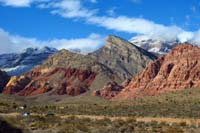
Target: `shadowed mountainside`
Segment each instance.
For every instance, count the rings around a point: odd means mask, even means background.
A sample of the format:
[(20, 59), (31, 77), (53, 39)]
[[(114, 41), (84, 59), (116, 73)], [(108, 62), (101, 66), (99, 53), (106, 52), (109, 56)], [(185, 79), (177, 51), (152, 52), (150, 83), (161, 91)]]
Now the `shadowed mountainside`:
[(6, 73), (7, 72), (4, 72), (0, 70), (0, 92), (2, 92), (2, 90), (6, 85), (8, 82), (10, 78)]

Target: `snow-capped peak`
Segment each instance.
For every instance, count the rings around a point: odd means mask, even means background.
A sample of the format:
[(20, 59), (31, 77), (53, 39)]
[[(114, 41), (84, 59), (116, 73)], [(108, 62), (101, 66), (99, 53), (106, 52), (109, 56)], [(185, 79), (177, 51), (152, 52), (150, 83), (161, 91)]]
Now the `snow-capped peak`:
[(129, 41), (138, 46), (141, 47), (146, 50), (150, 52), (158, 53), (161, 54), (165, 54), (169, 52), (173, 47), (179, 43), (179, 41), (177, 40), (170, 40), (170, 41), (162, 39), (158, 39), (152, 38), (148, 36), (142, 35), (144, 36), (136, 36), (130, 39)]
[(40, 64), (45, 60), (51, 55), (57, 53), (58, 50), (54, 48), (46, 47), (42, 47), (44, 48), (28, 48), (24, 50), (20, 53), (4, 54), (0, 55), (0, 69), (5, 71), (10, 75), (19, 75), (24, 73), (28, 71), (34, 67), (35, 66)]

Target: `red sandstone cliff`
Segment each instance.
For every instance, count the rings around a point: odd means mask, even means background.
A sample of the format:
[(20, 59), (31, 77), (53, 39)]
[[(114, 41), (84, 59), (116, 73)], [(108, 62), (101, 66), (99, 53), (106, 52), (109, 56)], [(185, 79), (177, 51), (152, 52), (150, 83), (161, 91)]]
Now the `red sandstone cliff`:
[(122, 90), (118, 95), (113, 98), (115, 100), (125, 100), (143, 96), (150, 96), (168, 92), (170, 91), (174, 91), (186, 89), (194, 87), (200, 87), (200, 48), (187, 43), (181, 45), (179, 45), (174, 48), (170, 53), (165, 56), (160, 58), (155, 61), (150, 63), (143, 71), (133, 78), (129, 85)]

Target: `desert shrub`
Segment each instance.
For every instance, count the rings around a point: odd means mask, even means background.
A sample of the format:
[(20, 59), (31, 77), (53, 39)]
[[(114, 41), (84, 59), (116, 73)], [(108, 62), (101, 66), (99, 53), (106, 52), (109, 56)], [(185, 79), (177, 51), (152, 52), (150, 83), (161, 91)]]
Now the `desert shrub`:
[(77, 123), (76, 126), (77, 129), (81, 131), (89, 133), (90, 131), (89, 127), (86, 125), (82, 123)]
[(182, 127), (186, 127), (187, 125), (187, 123), (185, 122), (181, 122), (180, 125)]
[(164, 132), (167, 133), (184, 133), (184, 131), (182, 129), (178, 128), (169, 128)]

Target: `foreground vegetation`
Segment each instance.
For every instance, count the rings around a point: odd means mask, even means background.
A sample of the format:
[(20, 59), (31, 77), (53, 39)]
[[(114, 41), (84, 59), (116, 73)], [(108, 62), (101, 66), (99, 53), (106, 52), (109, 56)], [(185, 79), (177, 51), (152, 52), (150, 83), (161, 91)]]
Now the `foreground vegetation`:
[[(13, 97), (3, 96), (0, 99), (0, 113), (7, 113), (16, 112), (21, 113), (25, 111), (29, 112), (37, 115), (32, 115), (28, 117), (18, 116), (14, 118), (2, 118), (14, 125), (21, 128), (26, 125), (23, 130), (33, 129), (34, 130), (55, 130), (59, 129), (60, 133), (62, 131), (70, 130), (75, 132), (78, 130), (88, 132), (96, 132), (94, 131), (104, 132), (101, 130), (111, 131), (115, 132), (120, 131), (128, 132), (135, 131), (141, 132), (145, 131), (152, 132), (156, 131), (169, 132), (169, 130), (182, 132), (183, 131), (193, 130), (198, 131), (199, 126), (200, 124), (198, 123), (192, 125), (182, 122), (174, 124), (172, 123), (142, 122), (135, 121), (135, 118), (142, 117), (156, 117), (185, 118), (200, 119), (200, 88), (195, 88), (193, 89), (189, 89), (182, 91), (172, 92), (164, 94), (157, 96), (147, 97), (136, 99), (132, 101), (117, 102), (115, 101), (106, 101), (102, 99), (96, 97), (88, 96), (79, 96), (75, 98), (71, 97), (63, 98), (51, 98), (56, 100), (52, 102), (48, 99), (42, 101), (36, 98), (31, 98), (15, 97), (13, 101)], [(101, 116), (105, 116), (109, 118), (100, 120), (95, 120), (87, 118), (80, 118), (72, 117), (64, 119), (60, 118), (60, 116), (64, 115), (73, 115), (75, 116), (80, 115)], [(133, 118), (125, 121), (123, 120), (116, 120), (112, 121), (109, 117), (124, 117), (124, 116)], [(26, 109), (20, 109), (19, 106), (24, 106)], [(50, 117), (47, 117), (46, 114), (54, 114)], [(14, 121), (20, 121), (20, 123), (16, 122)]]
[(121, 119), (115, 119), (113, 120), (109, 118), (97, 119), (86, 118), (82, 118), (74, 116), (71, 116), (64, 119), (61, 118), (56, 116), (36, 116), (22, 117), (18, 116), (13, 118), (6, 117), (2, 118), (4, 119), (10, 123), (15, 124), (16, 127), (19, 128), (25, 132), (31, 132), (31, 131), (40, 133), (41, 132), (47, 132), (68, 133), (74, 133), (78, 132), (93, 133), (102, 133), (106, 132), (113, 133), (122, 133), (120, 132), (129, 133), (133, 133), (131, 132), (140, 133), (147, 133), (145, 132), (151, 133), (155, 132), (166, 133), (174, 133), (193, 132), (199, 132), (199, 126), (189, 125), (188, 124), (184, 122), (176, 123), (167, 123), (163, 122), (159, 123), (156, 121), (145, 122), (141, 121), (135, 121), (137, 120), (133, 118), (125, 119), (127, 120)]

